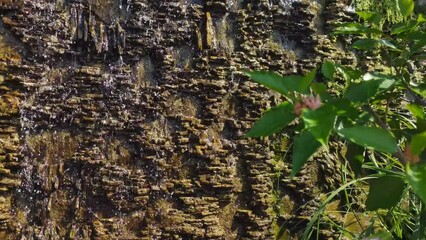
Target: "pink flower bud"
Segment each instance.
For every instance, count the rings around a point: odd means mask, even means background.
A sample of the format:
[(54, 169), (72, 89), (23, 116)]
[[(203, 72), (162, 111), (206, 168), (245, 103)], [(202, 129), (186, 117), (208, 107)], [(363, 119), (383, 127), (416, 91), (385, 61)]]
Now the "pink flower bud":
[(302, 112), (303, 108), (305, 108), (305, 107), (304, 103), (300, 102), (296, 102), (294, 106), (294, 113), (298, 116), (300, 116)]
[(313, 110), (317, 109), (322, 106), (322, 103), (319, 95), (315, 95), (317, 96), (310, 96), (303, 98), (303, 101), (306, 106), (310, 109)]
[(413, 155), (411, 151), (411, 148), (409, 144), (407, 144), (406, 149), (405, 147), (404, 153), (403, 153), (407, 161), (414, 164), (414, 163), (418, 163), (420, 160), (419, 156), (417, 155)]

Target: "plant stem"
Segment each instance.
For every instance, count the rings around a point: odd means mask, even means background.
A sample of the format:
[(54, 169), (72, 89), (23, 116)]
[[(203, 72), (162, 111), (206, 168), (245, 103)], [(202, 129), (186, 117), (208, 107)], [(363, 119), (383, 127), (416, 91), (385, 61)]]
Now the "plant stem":
[(426, 106), (426, 100), (418, 96), (417, 93), (416, 93), (407, 85), (406, 84), (406, 89), (408, 94), (414, 98), (414, 103), (415, 103), (424, 107)]
[[(389, 132), (390, 132), (390, 130), (386, 123), (382, 121), (382, 120), (380, 117), (374, 110), (371, 106), (367, 105), (365, 107), (368, 112), (372, 115), (378, 125), (385, 130)], [(407, 160), (404, 155), (400, 147), (398, 145), (397, 147), (397, 151), (394, 155), (400, 162), (402, 165), (403, 163), (404, 167), (407, 162)]]

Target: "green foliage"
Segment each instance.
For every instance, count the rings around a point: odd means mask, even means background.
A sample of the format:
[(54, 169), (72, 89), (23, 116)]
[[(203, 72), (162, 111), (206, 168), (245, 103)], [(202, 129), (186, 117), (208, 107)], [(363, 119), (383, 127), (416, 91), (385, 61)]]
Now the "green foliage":
[(322, 74), (327, 78), (330, 80), (334, 80), (335, 69), (334, 64), (334, 63), (326, 59), (323, 64), (321, 68)]
[(265, 86), (286, 96), (292, 96), (288, 94), (290, 94), (293, 92), (302, 92), (306, 91), (309, 86), (312, 82), (314, 78), (316, 73), (316, 69), (311, 71), (311, 72), (304, 76), (293, 75), (291, 76), (282, 76), (276, 73), (272, 72), (259, 71), (247, 72), (246, 73), (252, 80)]
[[(426, 219), (426, 214), (423, 208), (426, 204), (426, 124), (424, 107), (426, 107), (426, 83), (410, 70), (413, 65), (423, 66), (426, 56), (426, 36), (425, 27), (426, 19), (423, 15), (413, 16), (414, 6), (413, 0), (398, 0), (390, 11), (402, 18), (396, 17), (391, 21), (389, 16), (371, 9), (372, 5), (356, 13), (362, 21), (338, 24), (332, 35), (337, 36), (355, 35), (351, 47), (362, 60), (374, 59), (380, 67), (369, 68), (364, 65), (347, 66), (325, 59), (320, 69), (322, 79), (315, 79), (319, 74), (316, 68), (303, 75), (282, 76), (273, 72), (255, 71), (245, 73), (253, 80), (283, 95), (284, 102), (264, 113), (246, 136), (250, 137), (267, 136), (277, 132), (292, 122), (296, 124), (292, 157), (291, 177), (295, 177), (307, 162), (322, 146), (328, 150), (329, 146), (329, 139), (338, 140), (346, 144), (342, 157), (353, 172), (352, 178), (369, 179), (370, 186), (365, 204), (367, 210), (379, 212), (388, 208), (388, 217), (380, 217), (383, 226), (394, 225), (379, 232), (375, 232), (373, 223), (365, 232), (362, 239), (372, 239), (376, 237), (384, 239), (412, 237), (416, 239), (424, 239), (425, 224), (415, 224), (421, 219)], [(316, 212), (303, 236), (307, 238), (311, 236), (314, 223), (322, 214)], [(401, 202), (409, 203), (410, 211), (405, 210), (397, 205)], [(384, 1), (381, 6), (389, 5), (391, 1)], [(412, 214), (421, 214), (425, 216), (420, 218)], [(347, 191), (342, 187), (335, 191)], [(330, 87), (339, 88), (334, 92)], [(369, 71), (364, 69), (383, 69)], [(366, 61), (357, 61), (360, 65)], [(334, 191), (330, 196), (338, 195)], [(324, 211), (323, 206), (317, 211)], [(400, 214), (397, 218), (392, 214)], [(397, 106), (400, 102), (405, 104)]]
[(252, 80), (265, 86), (284, 95), (285, 95), (289, 92), (289, 88), (288, 84), (282, 76), (278, 74), (273, 72), (258, 71), (255, 71), (251, 72), (246, 72), (246, 73)]
[(336, 113), (332, 106), (327, 104), (315, 110), (305, 110), (303, 114), (302, 118), (305, 124), (305, 128), (308, 129), (317, 140), (323, 145), (327, 147), (328, 143), (328, 139), (334, 126), (334, 124), (336, 117)]
[(368, 197), (366, 201), (366, 208), (371, 211), (380, 209), (380, 208), (384, 209), (388, 209), (396, 205), (400, 200), (403, 194), (405, 188), (405, 184), (402, 178), (395, 176), (391, 176), (387, 175), (371, 180), (369, 184), (370, 185)]
[(425, 149), (426, 145), (426, 132), (422, 132), (417, 134), (412, 137), (410, 146), (411, 148), (411, 153), (414, 155), (418, 155)]
[(365, 21), (370, 22), (368, 23), (379, 25), (382, 19), (381, 15), (379, 13), (375, 12), (360, 11), (355, 13)]
[(409, 184), (410, 184), (414, 191), (423, 201), (424, 202), (426, 202), (426, 164), (422, 163), (424, 164), (417, 164), (412, 166), (409, 164), (407, 164), (406, 169), (406, 173), (408, 180)]
[(373, 80), (369, 81), (364, 81), (360, 83), (357, 83), (351, 84), (345, 94), (345, 98), (355, 103), (365, 103), (369, 101), (374, 96), (379, 93), (381, 84), (382, 84), (382, 81), (378, 80)]
[(412, 0), (398, 0), (398, 6), (403, 17), (405, 18), (409, 16), (413, 13), (414, 9), (414, 1)]
[(344, 128), (337, 131), (341, 136), (350, 141), (354, 143), (364, 147), (368, 147), (378, 151), (390, 153), (395, 153), (398, 147), (395, 140), (388, 131), (383, 129), (374, 127), (358, 126), (348, 128)]
[(351, 68), (346, 66), (338, 65), (335, 66), (338, 72), (340, 72), (345, 80), (349, 81), (359, 79), (362, 74), (362, 72), (360, 70)]
[(294, 142), (292, 161), (292, 167), (291, 176), (293, 177), (299, 172), (302, 167), (306, 162), (317, 150), (321, 145), (315, 138), (311, 132), (307, 131), (303, 131), (302, 133), (295, 137)]
[(335, 29), (334, 34), (355, 34), (359, 35), (376, 34), (380, 34), (382, 33), (380, 29), (375, 28), (367, 27), (359, 23), (344, 23), (342, 24), (341, 24)]
[(381, 240), (391, 240), (393, 239), (391, 235), (391, 234), (387, 233), (389, 232), (382, 231), (378, 233), (376, 233), (372, 235), (367, 238), (364, 239), (367, 240), (376, 240), (380, 239)]
[(294, 107), (292, 103), (286, 102), (275, 107), (271, 108), (264, 112), (262, 118), (257, 121), (252, 128), (246, 135), (248, 137), (256, 137), (267, 136), (277, 132), (288, 125), (292, 121), (294, 120), (296, 116), (293, 111)]

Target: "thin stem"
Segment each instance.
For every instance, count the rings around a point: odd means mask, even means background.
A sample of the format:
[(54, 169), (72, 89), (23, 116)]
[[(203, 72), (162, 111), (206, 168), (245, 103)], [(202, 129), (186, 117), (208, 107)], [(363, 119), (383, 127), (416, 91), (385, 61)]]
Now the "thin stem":
[(414, 97), (414, 103), (415, 103), (422, 106), (426, 107), (426, 100), (417, 95), (418, 94), (414, 92), (408, 85), (409, 84), (406, 84), (406, 88), (407, 92), (411, 95), (410, 96)]
[[(382, 121), (382, 120), (380, 117), (374, 110), (371, 106), (367, 105), (366, 107), (365, 105), (366, 110), (372, 115), (378, 125), (385, 130), (389, 132), (390, 132), (390, 130), (386, 123)], [(407, 160), (404, 155), (400, 147), (398, 145), (397, 147), (397, 151), (394, 155), (404, 166), (407, 162)]]

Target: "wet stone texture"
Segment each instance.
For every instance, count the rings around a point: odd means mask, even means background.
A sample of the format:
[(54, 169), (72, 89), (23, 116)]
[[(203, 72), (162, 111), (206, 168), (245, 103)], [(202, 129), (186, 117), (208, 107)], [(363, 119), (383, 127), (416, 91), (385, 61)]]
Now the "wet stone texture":
[[(204, 0), (0, 0), (0, 239), (272, 239), (277, 225), (283, 222), (290, 235), (297, 235), (319, 203), (317, 196), (337, 186), (340, 178), (333, 152), (325, 152), (316, 157), (304, 171), (304, 176), (293, 180), (288, 179), (289, 165), (284, 162), (281, 179), (276, 179), (277, 153), (272, 139), (246, 139), (242, 136), (266, 107), (273, 106), (280, 100), (278, 96), (254, 83), (242, 74), (241, 69), (261, 69), (278, 71), (283, 74), (304, 73), (312, 69), (326, 56), (347, 65), (353, 62), (353, 57), (343, 52), (333, 40), (327, 37), (333, 23), (349, 19), (343, 1), (277, 0)], [(332, 237), (332, 232), (323, 231), (324, 237)], [(279, 151), (288, 152), (288, 146)]]

